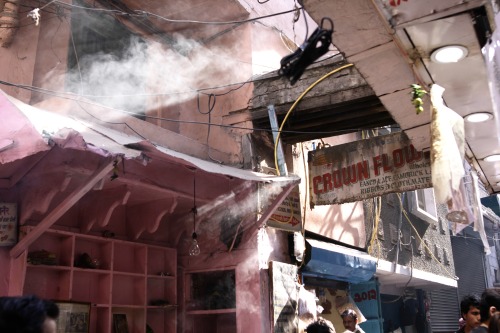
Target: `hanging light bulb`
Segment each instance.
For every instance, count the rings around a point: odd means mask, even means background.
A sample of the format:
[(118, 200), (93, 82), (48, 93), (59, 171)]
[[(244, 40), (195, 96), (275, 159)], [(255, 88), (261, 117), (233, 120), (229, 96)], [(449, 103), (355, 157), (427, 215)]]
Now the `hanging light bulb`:
[(197, 240), (196, 227), (196, 217), (197, 213), (196, 200), (196, 188), (195, 179), (194, 177), (193, 198), (193, 204), (194, 204), (192, 209), (193, 215), (193, 228), (192, 239), (191, 244), (189, 248), (189, 255), (192, 256), (198, 256), (200, 253), (200, 248)]
[(197, 236), (196, 232), (193, 232), (192, 237), (192, 241), (189, 250), (189, 255), (192, 256), (198, 256), (200, 253), (200, 248), (197, 241)]

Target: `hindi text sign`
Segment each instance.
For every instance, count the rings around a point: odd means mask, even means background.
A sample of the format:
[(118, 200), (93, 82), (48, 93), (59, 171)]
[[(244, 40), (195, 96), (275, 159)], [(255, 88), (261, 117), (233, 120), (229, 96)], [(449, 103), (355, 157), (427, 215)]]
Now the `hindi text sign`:
[(13, 203), (4, 203), (0, 202), (0, 246), (11, 246), (17, 244), (17, 204)]

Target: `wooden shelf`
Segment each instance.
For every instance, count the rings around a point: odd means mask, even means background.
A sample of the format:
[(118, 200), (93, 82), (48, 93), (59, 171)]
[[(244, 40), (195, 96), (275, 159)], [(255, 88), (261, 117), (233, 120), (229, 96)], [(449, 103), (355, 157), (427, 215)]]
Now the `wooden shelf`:
[(150, 279), (168, 280), (175, 280), (176, 278), (175, 276), (169, 275), (165, 276), (155, 275), (147, 275), (147, 278)]
[(111, 307), (110, 304), (104, 304), (92, 303), (92, 305), (91, 303), (92, 307), (99, 308), (109, 308)]
[(70, 271), (72, 268), (68, 266), (49, 265), (37, 264), (27, 264), (26, 268), (27, 267), (29, 269), (34, 269), (53, 270), (59, 270)]
[(158, 306), (147, 306), (147, 309), (150, 310), (168, 310), (175, 309), (179, 306), (175, 304), (168, 304), (170, 305)]
[(137, 277), (144, 278), (145, 276), (144, 274), (140, 273), (123, 272), (121, 271), (113, 271), (113, 275), (117, 277), (121, 276), (126, 277)]
[(110, 306), (114, 309), (145, 309), (145, 306), (141, 305), (131, 305), (117, 304), (113, 304)]
[(236, 313), (236, 309), (234, 308), (232, 309), (227, 309), (207, 310), (197, 310), (187, 311), (185, 312), (189, 315), (202, 315), (219, 314)]
[[(91, 316), (90, 331), (113, 333), (112, 316), (116, 313), (122, 313), (127, 315), (130, 333), (143, 333), (147, 324), (160, 333), (177, 333), (177, 279), (175, 275), (177, 271), (177, 253), (176, 249), (109, 238), (105, 238), (49, 229), (30, 245), (28, 252), (45, 250), (55, 255), (57, 265), (48, 265), (25, 263), (25, 272), (22, 294), (36, 294), (41, 297), (63, 301), (87, 302), (91, 303)], [(83, 254), (87, 254), (98, 262), (98, 268), (82, 268), (74, 265)], [(149, 306), (151, 300), (162, 300), (171, 304), (163, 306)], [(23, 234), (28, 234), (33, 227), (22, 227)], [(159, 275), (164, 272), (170, 275)]]
[(109, 274), (112, 272), (109, 270), (97, 269), (83, 268), (75, 267), (71, 269), (77, 273), (79, 272), (93, 274)]

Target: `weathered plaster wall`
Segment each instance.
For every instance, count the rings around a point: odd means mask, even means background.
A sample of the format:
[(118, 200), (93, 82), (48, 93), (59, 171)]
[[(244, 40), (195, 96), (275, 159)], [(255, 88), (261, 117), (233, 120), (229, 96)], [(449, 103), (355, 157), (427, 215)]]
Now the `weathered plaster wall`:
[[(40, 24), (37, 28), (39, 34), (37, 43), (38, 47), (36, 51), (35, 60), (35, 65), (33, 69), (33, 80), (32, 85), (36, 87), (44, 88), (55, 91), (64, 91), (64, 79), (67, 68), (68, 49), (71, 39), (70, 31), (71, 19), (70, 15), (62, 16), (63, 12), (59, 15), (47, 12), (42, 12), (42, 18)], [(50, 95), (38, 93), (34, 92), (32, 96), (30, 103), (31, 104), (47, 99)]]
[[(36, 60), (36, 54), (38, 46), (37, 40), (40, 32), (39, 27), (35, 25), (32, 19), (27, 17), (24, 10), (21, 10), (19, 14), (19, 28), (14, 35), (11, 45), (8, 47), (0, 47), (0, 57), (2, 64), (0, 67), (0, 79), (9, 83), (25, 85), (31, 86), (33, 82), (33, 73)], [(31, 95), (31, 91), (11, 86), (1, 84), (0, 88), (9, 94), (25, 102), (29, 102)], [(30, 3), (22, 3), (28, 7)]]
[[(411, 213), (408, 203), (408, 194), (402, 196), (402, 207), (397, 193), (390, 193), (382, 197), (382, 208), (380, 217), (379, 228), (370, 253), (373, 257), (395, 262), (399, 264), (454, 279), (455, 273), (448, 223), (445, 217), (446, 207), (438, 205), (438, 216), (444, 223), (437, 222), (429, 224)], [(366, 224), (367, 232), (370, 236), (375, 218), (375, 211), (374, 200), (365, 200)], [(432, 255), (426, 254), (425, 246), (420, 246), (420, 238), (426, 240)], [(398, 230), (401, 230), (400, 243), (399, 252), (397, 246)], [(446, 249), (449, 262), (445, 262), (443, 253)], [(439, 246), (439, 252), (435, 253), (434, 245)], [(418, 232), (418, 237), (415, 232), (415, 228)], [(401, 228), (398, 227), (401, 220)]]
[[(191, 257), (180, 254), (179, 267), (182, 267), (182, 273), (188, 274), (191, 271), (210, 271), (220, 269), (236, 269), (236, 304), (238, 321), (237, 333), (265, 332), (269, 332), (271, 325), (269, 314), (269, 270), (259, 270), (257, 235), (253, 239), (240, 248), (227, 252), (213, 252), (209, 249), (203, 248), (203, 244), (199, 244), (202, 249), (202, 253), (196, 257)], [(290, 257), (287, 252), (288, 246), (287, 233), (276, 229), (268, 228), (267, 231), (273, 250), (270, 255), (269, 260), (274, 260), (287, 263), (290, 263)], [(183, 293), (179, 292), (182, 298)], [(179, 304), (183, 304), (180, 300)]]
[[(233, 110), (246, 109), (252, 93), (253, 83), (243, 83), (251, 80), (255, 71), (255, 56), (260, 71), (278, 68), (280, 57), (288, 52), (280, 37), (279, 32), (267, 26), (250, 22), (239, 24), (217, 25), (189, 23), (174, 23), (148, 18), (152, 29), (163, 30), (164, 34), (152, 35), (148, 29), (142, 30), (140, 25), (127, 22), (121, 17), (116, 17), (132, 31), (149, 40), (155, 47), (147, 50), (148, 54), (142, 55), (150, 61), (147, 86), (150, 94), (144, 105), (149, 122), (196, 141), (205, 146), (203, 156), (217, 162), (238, 166), (243, 166), (242, 138), (253, 130), (251, 122), (244, 121), (236, 128), (225, 127), (223, 118)], [(66, 90), (68, 53), (72, 52), (71, 13), (67, 8), (56, 13), (57, 6), (51, 5), (41, 12), (41, 23), (36, 27), (31, 20), (22, 15), (21, 26), (10, 48), (1, 48), (0, 53), (3, 63), (9, 65), (0, 67), (0, 76), (5, 81), (43, 88), (51, 91), (60, 92)], [(246, 20), (250, 15), (247, 10), (233, 0), (221, 0), (216, 3), (200, 3), (173, 2), (164, 7), (158, 3), (123, 3), (132, 10), (139, 9), (174, 19), (210, 21), (216, 17), (220, 21)], [(64, 100), (45, 93), (32, 93), (28, 90), (2, 86), (8, 93), (26, 102), (39, 103), (50, 109), (57, 109)], [(164, 104), (161, 100), (167, 95), (180, 97), (181, 102)], [(272, 56), (261, 56), (270, 44), (279, 51)], [(178, 64), (172, 62), (173, 55), (184, 60)], [(180, 51), (178, 42), (191, 47)], [(90, 108), (90, 104), (81, 103), (77, 108)], [(78, 58), (81, 62), (84, 55), (80, 54)], [(162, 81), (167, 76), (171, 82)], [(175, 87), (172, 82), (179, 82)]]

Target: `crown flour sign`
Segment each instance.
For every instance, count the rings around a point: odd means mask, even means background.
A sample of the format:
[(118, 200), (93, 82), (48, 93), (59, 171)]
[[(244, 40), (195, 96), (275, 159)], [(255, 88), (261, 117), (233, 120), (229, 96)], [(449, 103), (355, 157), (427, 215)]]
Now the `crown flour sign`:
[(382, 136), (380, 136), (325, 148), (309, 152), (308, 164), (309, 168), (309, 181), (311, 206), (335, 204), (357, 201), (393, 192), (404, 192), (424, 188), (432, 187), (430, 163), (430, 157), (428, 153), (424, 153), (415, 149), (405, 134), (400, 132)]

